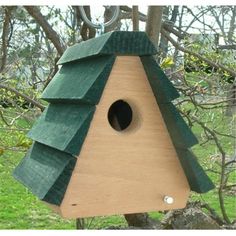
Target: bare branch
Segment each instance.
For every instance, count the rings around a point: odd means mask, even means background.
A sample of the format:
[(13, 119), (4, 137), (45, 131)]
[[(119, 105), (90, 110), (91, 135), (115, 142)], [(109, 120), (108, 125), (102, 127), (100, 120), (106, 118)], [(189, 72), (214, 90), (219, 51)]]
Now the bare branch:
[(9, 122), (8, 124), (8, 122), (3, 115), (3, 113), (0, 109), (0, 117), (2, 120), (7, 126), (11, 126)]
[(228, 33), (228, 41), (231, 42), (233, 41), (233, 37), (236, 25), (235, 23), (236, 17), (236, 6), (233, 6), (232, 12), (232, 16), (230, 21), (230, 25)]
[(220, 45), (216, 48), (220, 49), (224, 50), (223, 49), (231, 50), (229, 49), (234, 50), (236, 50), (236, 44), (232, 44), (234, 45)]
[(175, 23), (179, 12), (179, 6), (174, 6), (174, 9), (173, 9), (171, 17), (170, 22)]
[(233, 185), (229, 185), (225, 186), (225, 189), (229, 189), (235, 187), (236, 187), (236, 184), (231, 184)]
[(24, 99), (28, 102), (34, 105), (39, 108), (43, 111), (46, 108), (43, 105), (31, 98), (24, 94), (23, 94), (14, 88), (12, 88), (6, 85), (2, 84), (0, 84), (0, 89), (3, 88), (1, 89), (5, 89), (14, 93), (18, 96), (22, 97)]
[(48, 38), (52, 42), (56, 49), (59, 54), (62, 55), (65, 50), (65, 46), (61, 43), (59, 35), (57, 33), (52, 27), (41, 13), (38, 7), (34, 6), (24, 6), (25, 8), (28, 12), (36, 21), (43, 29), (45, 33)]
[(211, 8), (211, 12), (215, 19), (219, 27), (224, 38), (225, 40), (227, 38), (226, 35), (223, 24), (225, 22), (220, 20), (220, 16), (218, 15), (217, 14), (215, 10), (215, 8)]
[(224, 71), (228, 72), (231, 76), (236, 77), (236, 72), (231, 69), (226, 67), (221, 64), (213, 62), (209, 59), (208, 59), (197, 53), (193, 52), (190, 50), (185, 48), (180, 45), (171, 37), (170, 37), (166, 31), (162, 29), (161, 32), (172, 44), (175, 47), (181, 51), (185, 53), (187, 53), (196, 57), (205, 62), (213, 67), (221, 69)]
[(231, 223), (229, 218), (226, 212), (225, 208), (223, 192), (224, 191), (225, 183), (226, 170), (225, 166), (226, 160), (226, 154), (220, 142), (219, 141), (217, 136), (215, 132), (205, 125), (204, 122), (200, 121), (196, 116), (191, 116), (190, 118), (189, 114), (184, 113), (183, 111), (179, 110), (181, 114), (182, 114), (195, 122), (202, 127), (202, 128), (205, 132), (209, 133), (211, 137), (214, 141), (218, 149), (221, 154), (221, 164), (220, 181), (220, 185), (218, 189), (218, 191), (220, 206), (223, 217), (225, 221), (229, 224)]
[(193, 20), (189, 23), (185, 30), (186, 33), (187, 31), (195, 21), (197, 21), (205, 26), (206, 26), (214, 32), (217, 33), (217, 31), (210, 25), (200, 20), (200, 18), (206, 14), (207, 12), (211, 11), (212, 7), (208, 7), (207, 9), (201, 11), (197, 14), (195, 15), (191, 9), (186, 6), (182, 7), (185, 8), (186, 8), (189, 13), (193, 16)]
[(139, 17), (138, 6), (132, 6), (132, 19), (133, 27), (133, 31), (139, 31)]
[(175, 29), (174, 26), (166, 22), (163, 22), (162, 25), (163, 28), (170, 33), (172, 33), (178, 37), (179, 39), (183, 39), (190, 34), (185, 33), (183, 33), (180, 31)]
[[(124, 17), (122, 18), (131, 19), (132, 17), (132, 13), (131, 15), (132, 11), (132, 8), (131, 8), (127, 6), (120, 6), (121, 11), (123, 11), (121, 15), (126, 16), (128, 17)], [(139, 20), (145, 22), (146, 22), (147, 18), (148, 17), (144, 14), (140, 12), (138, 12), (139, 14)], [(123, 12), (127, 12), (128, 14), (123, 13)]]
[(219, 225), (223, 225), (224, 223), (224, 222), (221, 218), (216, 212), (213, 208), (211, 208), (207, 203), (203, 203), (202, 202), (201, 207), (207, 209), (209, 212), (213, 220), (214, 219)]
[(226, 134), (219, 132), (215, 130), (213, 131), (218, 135), (230, 138), (236, 139), (236, 137), (233, 135)]

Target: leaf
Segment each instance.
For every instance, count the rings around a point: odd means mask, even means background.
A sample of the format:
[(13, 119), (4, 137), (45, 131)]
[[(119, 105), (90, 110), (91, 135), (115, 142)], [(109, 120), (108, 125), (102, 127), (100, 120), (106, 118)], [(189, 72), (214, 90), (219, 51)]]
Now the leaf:
[(18, 144), (17, 142), (16, 147), (20, 147), (29, 148), (32, 144), (32, 140), (28, 139), (24, 134), (20, 134), (19, 136), (18, 134)]
[(160, 66), (162, 67), (160, 68), (168, 68), (172, 66), (173, 64), (174, 66), (174, 62), (172, 57), (167, 57), (163, 59)]

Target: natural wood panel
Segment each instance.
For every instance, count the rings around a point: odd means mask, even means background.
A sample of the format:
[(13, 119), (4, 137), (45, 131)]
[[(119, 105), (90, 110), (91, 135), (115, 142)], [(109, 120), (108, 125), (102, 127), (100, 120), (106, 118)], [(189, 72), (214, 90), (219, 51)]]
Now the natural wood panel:
[[(61, 205), (61, 211), (63, 216), (68, 218), (85, 217), (103, 215), (134, 213), (184, 207), (190, 191), (187, 181), (168, 133), (161, 114), (147, 79), (141, 62), (138, 56), (118, 56), (116, 60), (100, 101), (95, 112), (88, 134), (83, 145), (63, 201)], [(120, 99), (128, 102), (133, 111), (133, 119), (129, 127), (123, 131), (118, 132), (111, 127), (108, 121), (107, 116), (108, 111), (111, 104)], [(175, 199), (173, 205), (167, 205), (163, 200), (165, 195), (171, 196)]]

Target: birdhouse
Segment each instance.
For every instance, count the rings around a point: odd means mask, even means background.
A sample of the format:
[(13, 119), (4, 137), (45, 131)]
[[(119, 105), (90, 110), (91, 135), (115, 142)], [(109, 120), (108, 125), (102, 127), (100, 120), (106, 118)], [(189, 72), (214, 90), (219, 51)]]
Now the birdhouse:
[(74, 218), (109, 215), (135, 213), (166, 210), (184, 208), (191, 190), (201, 194), (215, 187), (198, 163), (190, 148), (198, 142), (172, 102), (179, 94), (155, 60), (152, 55), (156, 54), (155, 48), (144, 32), (125, 32), (115, 31), (77, 44), (67, 49), (59, 61), (60, 69), (42, 94), (42, 99), (50, 103), (27, 135), (35, 141), (24, 158), (14, 171), (14, 177), (28, 188), (40, 199), (47, 203), (56, 211), (66, 218)]

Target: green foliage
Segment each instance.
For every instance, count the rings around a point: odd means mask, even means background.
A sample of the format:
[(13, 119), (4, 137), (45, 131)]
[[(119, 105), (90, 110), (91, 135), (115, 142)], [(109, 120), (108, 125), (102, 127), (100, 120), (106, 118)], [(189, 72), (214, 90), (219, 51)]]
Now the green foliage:
[[(24, 111), (23, 109), (9, 108), (6, 109), (1, 109), (5, 112), (2, 113), (2, 117), (0, 118), (0, 156), (6, 153), (10, 150), (19, 151), (25, 151), (28, 149), (32, 142), (33, 141), (26, 137), (26, 133), (30, 128), (33, 122), (32, 118), (34, 117), (32, 116), (36, 111), (37, 110), (27, 111), (29, 110)], [(4, 118), (4, 121), (1, 119), (2, 118)], [(28, 116), (26, 114), (27, 112)]]
[[(195, 83), (197, 83), (201, 88), (205, 88), (209, 89), (212, 94), (222, 94), (222, 92), (228, 84), (233, 82), (234, 78), (227, 72), (219, 68), (215, 68), (205, 62), (201, 60), (196, 56), (185, 53), (184, 58), (184, 66), (185, 68), (187, 81), (191, 83), (192, 78)], [(216, 44), (213, 38), (214, 34), (211, 34), (203, 36), (201, 34), (197, 35), (192, 35), (188, 38), (185, 39), (185, 44), (190, 50), (199, 54), (213, 62), (217, 64), (221, 64), (228, 68), (234, 70), (236, 66), (236, 62), (234, 58), (235, 54), (234, 50), (222, 50), (216, 49)]]
[(28, 148), (27, 149), (31, 146), (32, 143), (32, 140), (26, 137), (25, 134), (20, 133), (16, 135), (18, 136), (17, 137), (18, 141), (15, 146), (18, 147)]
[(162, 69), (166, 69), (172, 67), (174, 64), (173, 58), (171, 57), (167, 57), (163, 59), (160, 65), (160, 66)]

